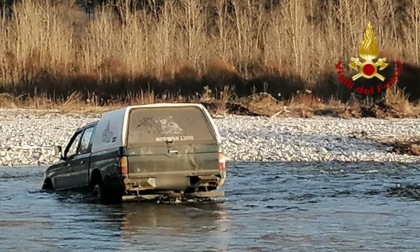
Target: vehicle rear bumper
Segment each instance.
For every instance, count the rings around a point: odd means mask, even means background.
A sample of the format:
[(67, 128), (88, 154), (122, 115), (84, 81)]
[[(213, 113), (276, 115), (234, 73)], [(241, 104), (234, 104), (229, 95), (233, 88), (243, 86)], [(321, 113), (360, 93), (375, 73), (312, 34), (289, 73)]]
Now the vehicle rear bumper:
[[(211, 171), (213, 172), (205, 171), (207, 172), (196, 173), (189, 173), (179, 174), (175, 173), (169, 174), (164, 173), (156, 174), (131, 174), (122, 181), (124, 181), (125, 191), (129, 194), (133, 193), (138, 194), (144, 191), (156, 190), (171, 191), (183, 191), (188, 188), (193, 189), (205, 188), (205, 191), (209, 191), (220, 188), (225, 182), (226, 178), (226, 171)], [(196, 192), (201, 190), (193, 190)]]
[(132, 195), (123, 195), (121, 199), (125, 202), (136, 201), (146, 201), (163, 199), (172, 200), (180, 200), (180, 201), (184, 200), (205, 199), (210, 199), (215, 198), (224, 197), (225, 195), (224, 191), (212, 191), (208, 192), (204, 192), (186, 193), (177, 193), (173, 192), (159, 193), (150, 194)]

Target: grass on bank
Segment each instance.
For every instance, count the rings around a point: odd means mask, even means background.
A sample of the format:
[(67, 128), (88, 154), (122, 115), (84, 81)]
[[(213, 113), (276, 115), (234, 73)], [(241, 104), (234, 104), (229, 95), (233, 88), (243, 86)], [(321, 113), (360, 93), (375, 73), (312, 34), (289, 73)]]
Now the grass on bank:
[(228, 86), (216, 93), (206, 90), (201, 94), (189, 99), (174, 95), (163, 98), (157, 98), (153, 92), (141, 92), (137, 94), (130, 94), (130, 99), (123, 102), (118, 99), (109, 102), (107, 106), (101, 106), (98, 101), (98, 97), (92, 95), (87, 99), (79, 92), (74, 92), (66, 98), (52, 100), (46, 95), (41, 95), (34, 97), (15, 97), (7, 93), (0, 94), (0, 107), (7, 108), (24, 108), (40, 110), (56, 110), (62, 113), (73, 114), (98, 114), (129, 105), (139, 105), (162, 102), (194, 102), (204, 104), (212, 115), (224, 116), (230, 113), (248, 114), (239, 109), (232, 109), (232, 104), (239, 104), (249, 112), (259, 115), (273, 117), (281, 116), (310, 118), (314, 116), (329, 116), (338, 117), (346, 119), (366, 117), (387, 118), (407, 118), (420, 116), (420, 103), (414, 104), (409, 102), (407, 97), (403, 91), (397, 88), (388, 89), (383, 101), (374, 103), (371, 99), (359, 100), (361, 99), (351, 99), (345, 103), (332, 99), (325, 102), (315, 96), (310, 92), (298, 93), (290, 99), (285, 101), (280, 101), (265, 93), (255, 94), (245, 98), (238, 98), (230, 91)]
[[(390, 61), (401, 59), (408, 65), (402, 74), (400, 84), (413, 100), (420, 97), (418, 66), (419, 62), (420, 2), (412, 0), (344, 1), (298, 0), (286, 0), (277, 5), (272, 1), (240, 0), (218, 0), (210, 1), (190, 0), (166, 1), (158, 8), (131, 11), (129, 4), (135, 1), (119, 1), (113, 6), (97, 6), (90, 15), (75, 1), (27, 0), (17, 2), (12, 7), (10, 15), (5, 11), (1, 11), (0, 24), (0, 93), (8, 93), (11, 101), (27, 99), (27, 103), (47, 106), (51, 103), (64, 104), (75, 92), (86, 100), (97, 99), (98, 104), (111, 106), (108, 101), (118, 100), (122, 103), (137, 101), (173, 98), (193, 100), (207, 86), (214, 92), (228, 86), (230, 91), (239, 97), (265, 91), (276, 97), (281, 93), (281, 99), (287, 103), (292, 97), (297, 104), (296, 91), (312, 90), (314, 96), (328, 102), (330, 98), (346, 103), (351, 96), (337, 80), (334, 66), (338, 60), (349, 61), (350, 57), (357, 57), (357, 47), (361, 41), (363, 30), (369, 19), (372, 23), (376, 37), (382, 53)], [(309, 103), (316, 104), (317, 98)]]

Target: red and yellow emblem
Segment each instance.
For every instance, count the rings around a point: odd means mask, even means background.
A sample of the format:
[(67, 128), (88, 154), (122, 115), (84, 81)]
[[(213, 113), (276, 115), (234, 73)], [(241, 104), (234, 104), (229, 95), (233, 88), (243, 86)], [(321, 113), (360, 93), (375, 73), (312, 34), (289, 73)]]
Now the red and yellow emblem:
[(352, 79), (355, 80), (361, 77), (369, 79), (375, 77), (376, 77), (382, 81), (386, 78), (377, 72), (379, 67), (379, 71), (385, 69), (388, 65), (386, 62), (386, 58), (379, 58), (375, 63), (374, 61), (379, 55), (379, 50), (373, 30), (371, 25), (369, 21), (364, 33), (363, 40), (359, 46), (358, 53), (360, 58), (364, 59), (364, 62), (362, 62), (357, 58), (351, 58), (350, 67), (360, 72), (352, 77)]

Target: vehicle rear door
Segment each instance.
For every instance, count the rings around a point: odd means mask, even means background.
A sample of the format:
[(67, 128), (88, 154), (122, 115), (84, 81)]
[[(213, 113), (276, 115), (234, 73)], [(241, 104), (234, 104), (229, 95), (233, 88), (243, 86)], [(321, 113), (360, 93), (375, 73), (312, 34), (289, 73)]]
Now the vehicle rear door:
[(70, 168), (70, 175), (72, 182), (72, 187), (75, 188), (87, 187), (88, 185), (89, 176), (88, 172), (89, 172), (90, 157), (91, 141), (93, 133), (95, 129), (94, 125), (87, 128), (82, 132), (82, 134), (77, 154), (69, 160)]
[(164, 175), (166, 174), (170, 175), (191, 176), (210, 174), (218, 171), (218, 146), (216, 136), (211, 124), (206, 116), (200, 108), (195, 106), (181, 106), (179, 107), (158, 107), (133, 109), (130, 113), (127, 138), (129, 177), (143, 177)]

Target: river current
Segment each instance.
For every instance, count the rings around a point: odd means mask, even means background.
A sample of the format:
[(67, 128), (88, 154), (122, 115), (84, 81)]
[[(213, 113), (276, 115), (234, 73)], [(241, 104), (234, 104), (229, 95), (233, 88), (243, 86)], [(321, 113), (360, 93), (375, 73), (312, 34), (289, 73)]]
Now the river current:
[(45, 167), (0, 167), (0, 251), (218, 251), (418, 251), (420, 247), (420, 201), (420, 173), (418, 164), (369, 163), (229, 163), (228, 180), (224, 187), (226, 198), (212, 202), (168, 204), (146, 203), (127, 203), (112, 205), (102, 205), (94, 203), (89, 195), (71, 192), (51, 193), (40, 190)]

